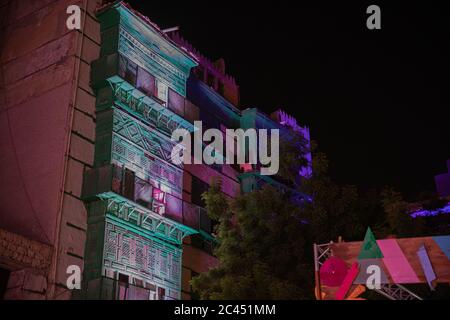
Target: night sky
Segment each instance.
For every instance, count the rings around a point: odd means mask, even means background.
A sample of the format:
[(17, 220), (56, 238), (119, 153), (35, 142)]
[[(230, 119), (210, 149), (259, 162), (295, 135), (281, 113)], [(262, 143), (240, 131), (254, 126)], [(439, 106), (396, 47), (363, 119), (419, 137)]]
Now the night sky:
[[(259, 2), (244, 7), (242, 1), (234, 3), (227, 1), (220, 5), (210, 2), (186, 1), (182, 4), (165, 1), (129, 1), (131, 5), (163, 28), (180, 26), (182, 35), (204, 54), (212, 59), (223, 57), (226, 62), (227, 72), (235, 77), (241, 88), (241, 104), (242, 108), (257, 107), (268, 113), (281, 107), (296, 117), (300, 123), (310, 127), (312, 137), (329, 157), (332, 176), (340, 182), (359, 185), (362, 189), (391, 185), (411, 197), (415, 197), (422, 191), (435, 191), (434, 175), (446, 172), (446, 160), (450, 158), (449, 92), (450, 62), (450, 20), (444, 7), (424, 1), (414, 4), (396, 1), (396, 3), (334, 1), (330, 4), (323, 3), (295, 5), (278, 1), (269, 6)], [(367, 30), (366, 25), (366, 7), (371, 4), (378, 4), (381, 9), (382, 30)]]

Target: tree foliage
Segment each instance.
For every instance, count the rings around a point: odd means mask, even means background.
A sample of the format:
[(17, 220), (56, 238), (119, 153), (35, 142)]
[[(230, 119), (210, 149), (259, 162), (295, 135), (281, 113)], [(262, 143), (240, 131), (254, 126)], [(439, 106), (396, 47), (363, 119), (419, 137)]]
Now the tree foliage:
[(337, 240), (339, 236), (343, 237), (347, 240), (356, 239), (364, 235), (365, 227), (362, 223), (361, 218), (360, 210), (361, 203), (359, 202), (358, 191), (356, 187), (351, 185), (340, 185), (334, 182), (328, 174), (328, 160), (325, 154), (318, 152), (313, 156), (313, 173), (311, 178), (303, 182), (301, 189), (303, 192), (312, 196), (313, 201), (307, 204), (303, 209), (306, 218), (309, 222), (311, 238), (315, 243), (323, 243), (332, 240)]
[(291, 131), (289, 135), (281, 138), (279, 145), (280, 162), (279, 165), (278, 177), (282, 179), (287, 182), (290, 186), (297, 187), (299, 186), (300, 182), (298, 178), (298, 174), (301, 169), (302, 168), (308, 165), (306, 155), (309, 150), (308, 144), (304, 137), (295, 133)]
[[(259, 190), (243, 195), (231, 201), (226, 201), (220, 190), (220, 182), (216, 181), (204, 196), (208, 212), (213, 212), (213, 216), (219, 220), (217, 235), (219, 245), (214, 252), (221, 264), (207, 273), (202, 274), (192, 281), (193, 289), (199, 292), (201, 299), (297, 299), (306, 298), (311, 295), (308, 291), (311, 286), (312, 276), (310, 266), (305, 263), (305, 240), (302, 235), (305, 231), (305, 225), (301, 223), (300, 211), (287, 199), (288, 195), (268, 185)], [(219, 209), (218, 203), (222, 204)]]
[(381, 193), (381, 200), (385, 215), (385, 222), (384, 227), (380, 230), (385, 236), (394, 235), (397, 237), (407, 237), (420, 236), (426, 232), (423, 219), (419, 218), (414, 219), (407, 213), (408, 209), (408, 202), (405, 201), (402, 195), (391, 187), (385, 187)]

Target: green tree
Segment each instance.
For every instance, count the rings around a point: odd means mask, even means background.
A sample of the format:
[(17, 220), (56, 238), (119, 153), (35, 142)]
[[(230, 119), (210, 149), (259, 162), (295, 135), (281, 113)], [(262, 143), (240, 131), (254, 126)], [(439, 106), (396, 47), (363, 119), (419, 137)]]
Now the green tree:
[(300, 182), (297, 173), (308, 164), (306, 157), (307, 152), (310, 150), (306, 140), (302, 136), (297, 134), (290, 129), (288, 134), (280, 138), (279, 149), (280, 158), (279, 169), (277, 176), (285, 181), (290, 186), (295, 188), (299, 186)]
[(426, 231), (426, 227), (422, 218), (412, 218), (408, 213), (408, 202), (405, 201), (402, 195), (391, 187), (385, 187), (381, 193), (381, 201), (385, 214), (385, 219), (384, 232), (385, 236), (390, 235), (394, 235), (397, 237), (410, 237), (423, 235)]
[(340, 185), (334, 182), (328, 174), (329, 163), (325, 154), (320, 152), (315, 152), (313, 158), (312, 168), (313, 173), (311, 178), (304, 181), (300, 188), (303, 192), (312, 196), (313, 201), (307, 204), (303, 209), (305, 217), (309, 222), (312, 242), (320, 243), (327, 242), (331, 240), (336, 240), (340, 236), (347, 240), (358, 240), (363, 237), (366, 227), (362, 222), (364, 213), (360, 211), (361, 203), (357, 188), (352, 185)]
[[(221, 181), (215, 181), (203, 196), (209, 216), (218, 222), (216, 231), (218, 243), (214, 253), (220, 262), (219, 266), (193, 279), (192, 286), (202, 299), (298, 299), (313, 298), (313, 266), (312, 243), (327, 242), (343, 235), (344, 239), (362, 239), (366, 226), (361, 223), (361, 215), (357, 189), (353, 186), (341, 186), (333, 182), (328, 175), (328, 160), (323, 153), (314, 152), (313, 161), (313, 175), (297, 186), (295, 179), (289, 179), (289, 170), (299, 171), (298, 163), (305, 160), (301, 153), (305, 150), (285, 143), (281, 159), (286, 159), (281, 176), (290, 181), (290, 186), (299, 190), (280, 190), (266, 184), (262, 189), (241, 195), (229, 201), (221, 191)], [(313, 201), (300, 203), (295, 200), (299, 192), (312, 196)], [(300, 144), (299, 140), (293, 139), (291, 143)]]
[(221, 191), (220, 181), (215, 181), (210, 188), (204, 195), (207, 211), (211, 216), (219, 221), (217, 233), (218, 244), (215, 253), (220, 262), (219, 266), (193, 279), (192, 286), (202, 299), (299, 299), (312, 297), (312, 285), (313, 277), (310, 259), (305, 257), (306, 242), (303, 235), (306, 234), (306, 226), (302, 222), (299, 208), (288, 201), (291, 195), (287, 192), (282, 192), (268, 185), (259, 190), (245, 194), (231, 201), (227, 201)]

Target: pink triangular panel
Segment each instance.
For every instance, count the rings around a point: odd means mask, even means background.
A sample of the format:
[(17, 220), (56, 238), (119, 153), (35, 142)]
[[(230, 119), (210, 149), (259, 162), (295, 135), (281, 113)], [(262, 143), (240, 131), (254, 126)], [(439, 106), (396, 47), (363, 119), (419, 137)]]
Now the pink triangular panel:
[(382, 240), (377, 240), (377, 243), (381, 250), (384, 256), (383, 261), (391, 276), (392, 280), (396, 283), (419, 283), (420, 281), (417, 276), (413, 269), (406, 258), (396, 240), (397, 239), (386, 239)]

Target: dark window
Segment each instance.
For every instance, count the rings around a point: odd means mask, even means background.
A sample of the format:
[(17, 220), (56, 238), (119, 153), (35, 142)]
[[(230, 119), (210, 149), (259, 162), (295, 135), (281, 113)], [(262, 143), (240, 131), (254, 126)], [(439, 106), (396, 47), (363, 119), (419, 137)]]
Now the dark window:
[(207, 191), (209, 187), (208, 184), (202, 181), (198, 178), (194, 176), (192, 176), (192, 193), (191, 195), (192, 203), (201, 207), (205, 207), (205, 204), (202, 198), (202, 194)]
[(129, 282), (129, 276), (127, 275), (125, 275), (121, 273), (119, 273), (119, 282), (126, 284), (130, 283)]
[(118, 300), (127, 300), (128, 294), (128, 290), (129, 276), (119, 273), (118, 280), (118, 285), (117, 289), (118, 291)]
[(136, 86), (137, 70), (137, 65), (131, 61), (125, 58), (121, 57), (121, 69), (120, 73), (124, 72), (124, 74), (121, 74), (125, 80), (131, 84), (131, 85)]
[(176, 92), (173, 90), (169, 88), (169, 99), (168, 103), (169, 109), (176, 113), (177, 114), (184, 117), (184, 97), (180, 95)]
[(201, 210), (200, 213), (200, 229), (210, 234), (212, 233), (212, 222), (208, 215), (207, 214), (206, 210)]
[(207, 84), (211, 87), (215, 88), (215, 79), (214, 75), (208, 72), (207, 80)]
[(134, 201), (135, 189), (134, 191), (135, 185), (135, 176), (134, 172), (128, 169), (125, 169), (124, 174), (123, 192), (123, 196), (129, 199)]
[(218, 118), (215, 114), (208, 112), (204, 111), (206, 112), (201, 112), (201, 119), (203, 123), (203, 130), (206, 130), (211, 128), (216, 129), (220, 129), (220, 122)]
[(218, 92), (220, 95), (224, 96), (225, 90), (225, 88), (223, 82), (219, 81)]
[(199, 66), (200, 67), (195, 68), (194, 73), (199, 80), (203, 81), (204, 79), (204, 70), (203, 68)]
[(165, 300), (166, 293), (165, 290), (166, 292), (165, 288), (158, 287), (158, 300)]
[(223, 165), (222, 164), (218, 164), (214, 163), (210, 165), (211, 168), (218, 172), (222, 172)]
[(201, 236), (197, 234), (190, 236), (191, 244), (195, 248), (203, 250), (204, 242)]
[(155, 91), (155, 77), (153, 76), (145, 70), (139, 67), (138, 70), (137, 80), (137, 84), (136, 85), (138, 89), (144, 93), (149, 96), (153, 95)]
[[(190, 289), (191, 295), (191, 299), (194, 300), (200, 300), (200, 297), (198, 293), (194, 291), (193, 290), (192, 285)], [(194, 271), (191, 271), (191, 279), (192, 279), (198, 276), (200, 274)]]
[(143, 287), (144, 286), (143, 284), (143, 280), (134, 278), (133, 280), (134, 284), (135, 285), (139, 287)]

